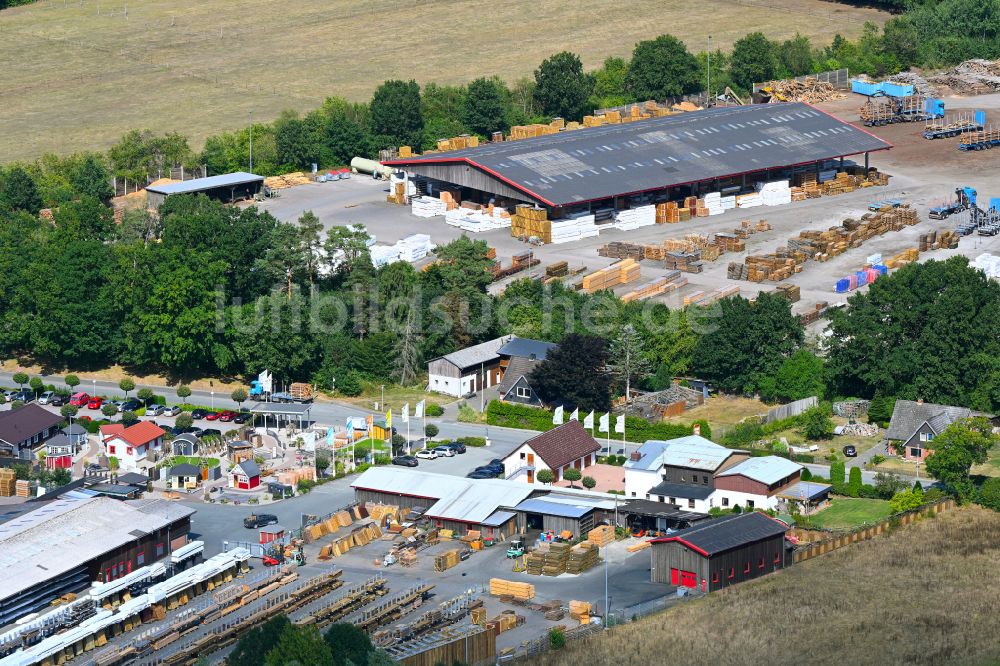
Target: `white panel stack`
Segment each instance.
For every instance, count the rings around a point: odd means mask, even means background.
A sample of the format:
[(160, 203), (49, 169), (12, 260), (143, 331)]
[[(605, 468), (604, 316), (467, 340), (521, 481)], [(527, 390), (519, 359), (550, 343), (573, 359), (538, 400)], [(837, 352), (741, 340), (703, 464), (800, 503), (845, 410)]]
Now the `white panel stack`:
[(459, 207), (445, 213), (446, 223), (474, 233), (490, 231), (510, 227), (511, 223), (510, 217), (503, 217), (504, 209), (499, 207), (494, 207), (492, 216), (486, 209), (475, 210)]
[(656, 221), (656, 212), (654, 204), (631, 209), (621, 210), (616, 213), (614, 227), (621, 230), (630, 230), (642, 227), (655, 225)]
[(871, 255), (866, 258), (865, 263), (869, 265), (882, 264), (882, 257), (881, 253), (876, 253)]
[(720, 197), (720, 204), (723, 210), (728, 210), (735, 209), (737, 206), (736, 195), (729, 195), (731, 196)]
[(737, 207), (741, 209), (756, 207), (763, 205), (763, 201), (761, 195), (757, 192), (752, 194), (738, 195), (736, 198)]
[(755, 183), (755, 188), (761, 196), (762, 205), (772, 206), (791, 203), (791, 192), (787, 179), (782, 181), (762, 182)]
[(427, 218), (444, 215), (448, 212), (446, 202), (434, 197), (426, 196), (413, 199), (411, 209), (412, 214), (418, 217)]
[(558, 220), (552, 220), (551, 225), (551, 243), (556, 244), (570, 242), (586, 238), (599, 236), (600, 229), (597, 227), (594, 214), (578, 215)]
[(717, 192), (712, 192), (705, 195), (703, 199), (705, 206), (708, 210), (710, 216), (718, 215), (723, 213), (725, 209), (722, 204), (722, 200), (721, 193)]
[(434, 247), (430, 240), (430, 236), (426, 234), (415, 234), (399, 240), (394, 247), (398, 252), (399, 259), (409, 262), (417, 261), (424, 258)]
[(379, 268), (388, 264), (399, 260), (400, 252), (397, 246), (387, 246), (375, 245), (369, 249), (371, 260), (374, 267)]

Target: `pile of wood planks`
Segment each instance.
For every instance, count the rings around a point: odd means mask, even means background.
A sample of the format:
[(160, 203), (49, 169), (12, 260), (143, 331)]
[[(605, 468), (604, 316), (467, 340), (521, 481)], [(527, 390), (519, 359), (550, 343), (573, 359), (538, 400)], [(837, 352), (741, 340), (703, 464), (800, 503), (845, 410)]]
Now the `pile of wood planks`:
[(452, 549), (434, 557), (434, 570), (438, 572), (442, 572), (455, 566), (460, 562), (461, 549)]
[(568, 605), (570, 617), (578, 621), (582, 624), (589, 624), (591, 609), (591, 603), (583, 601), (571, 600)]
[(351, 548), (365, 546), (373, 540), (380, 538), (382, 535), (382, 531), (376, 523), (370, 523), (363, 526), (356, 528), (348, 535), (335, 540), (330, 544), (322, 545), (319, 556), (319, 560), (327, 560), (333, 557), (338, 557), (348, 552)]
[(630, 545), (626, 547), (627, 552), (634, 553), (651, 547), (651, 542), (648, 540), (644, 540), (637, 543)]
[(615, 532), (614, 527), (607, 525), (602, 525), (592, 529), (587, 536), (587, 541), (599, 547), (603, 547), (615, 541)]
[(545, 277), (563, 277), (569, 274), (568, 261), (560, 261), (549, 265), (545, 269)]
[(680, 271), (670, 271), (668, 275), (658, 278), (633, 291), (624, 294), (620, 297), (623, 302), (639, 301), (672, 292), (688, 284), (688, 279), (680, 276)]
[(569, 549), (569, 557), (565, 566), (565, 573), (578, 574), (598, 565), (598, 547), (589, 541), (585, 541)]
[(11, 468), (0, 468), (0, 496), (5, 497), (11, 497), (15, 496), (16, 488), (16, 471)]
[(738, 295), (740, 290), (738, 286), (733, 285), (709, 292), (699, 291), (684, 298), (684, 306), (692, 305), (702, 307), (706, 306), (728, 297)]
[(600, 247), (597, 252), (599, 256), (620, 259), (630, 258), (638, 261), (644, 258), (652, 258), (645, 255), (645, 247), (653, 247), (634, 243), (630, 243), (617, 241), (613, 241)]
[(530, 583), (512, 581), (496, 578), (490, 578), (490, 594), (494, 596), (501, 596), (512, 597), (518, 600), (526, 601), (535, 598), (535, 586)]
[(583, 277), (582, 286), (583, 290), (589, 293), (612, 288), (618, 285), (625, 284), (638, 280), (640, 276), (640, 267), (635, 259), (629, 258), (618, 262), (605, 269), (599, 270)]
[(773, 294), (781, 296), (787, 299), (791, 303), (795, 303), (799, 301), (801, 297), (800, 294), (800, 286), (787, 283), (783, 283), (776, 286)]
[(29, 498), (34, 495), (33, 490), (34, 490), (35, 482), (30, 480), (17, 479), (15, 483), (15, 496), (19, 498)]
[(264, 178), (264, 185), (273, 190), (278, 190), (285, 189), (300, 185), (308, 184), (312, 181), (304, 172), (292, 172), (286, 174)]
[(525, 251), (512, 256), (511, 266), (503, 267), (499, 261), (495, 262), (490, 270), (493, 277), (494, 281), (500, 280), (540, 264), (540, 260), (535, 258), (532, 251)]
[(782, 102), (804, 102), (812, 104), (842, 99), (846, 98), (846, 93), (836, 89), (831, 83), (820, 80), (814, 77), (806, 77), (802, 79), (787, 79), (770, 81), (761, 86), (760, 90), (770, 96), (769, 102), (773, 103)]
[(910, 248), (899, 253), (888, 259), (883, 262), (889, 269), (895, 269), (916, 261), (919, 256), (919, 248)]
[(552, 242), (551, 222), (547, 218), (547, 209), (526, 204), (516, 206), (514, 213), (511, 217), (511, 236), (521, 239), (537, 238), (547, 244)]
[(689, 221), (692, 216), (692, 209), (680, 205), (676, 202), (666, 202), (656, 204), (656, 224), (668, 224)]
[(669, 252), (664, 255), (664, 267), (668, 270), (676, 270), (689, 273), (701, 273), (703, 269), (702, 256), (701, 250), (697, 250), (690, 252)]

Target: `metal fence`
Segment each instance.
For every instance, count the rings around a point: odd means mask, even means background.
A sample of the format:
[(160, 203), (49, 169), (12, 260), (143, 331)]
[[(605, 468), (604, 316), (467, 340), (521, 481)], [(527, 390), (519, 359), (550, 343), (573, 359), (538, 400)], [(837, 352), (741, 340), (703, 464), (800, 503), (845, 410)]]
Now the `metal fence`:
[[(815, 74), (810, 74), (796, 77), (788, 80), (804, 81), (809, 79), (829, 83), (836, 89), (850, 89), (850, 80), (848, 68), (841, 69), (828, 71)], [(763, 88), (767, 86), (770, 82), (753, 83), (752, 89), (755, 94)]]

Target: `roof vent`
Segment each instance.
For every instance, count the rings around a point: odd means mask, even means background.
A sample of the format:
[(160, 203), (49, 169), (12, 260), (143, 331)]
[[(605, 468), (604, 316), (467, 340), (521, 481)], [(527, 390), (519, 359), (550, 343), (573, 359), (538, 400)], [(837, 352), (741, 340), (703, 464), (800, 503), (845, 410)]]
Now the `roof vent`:
[(701, 431), (700, 424), (696, 423), (692, 425), (692, 434), (696, 436), (700, 436), (701, 435)]
[(642, 454), (638, 451), (633, 451), (630, 455), (630, 460), (633, 461), (637, 461), (641, 460), (642, 456)]

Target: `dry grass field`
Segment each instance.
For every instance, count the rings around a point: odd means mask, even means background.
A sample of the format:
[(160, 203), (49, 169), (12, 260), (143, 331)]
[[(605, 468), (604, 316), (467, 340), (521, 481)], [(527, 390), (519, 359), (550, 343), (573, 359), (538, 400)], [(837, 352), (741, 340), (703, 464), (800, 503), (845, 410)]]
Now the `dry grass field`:
[(798, 31), (824, 44), (837, 32), (856, 37), (866, 19), (882, 23), (887, 15), (874, 10), (815, 0), (637, 0), (624, 4), (599, 1), (510, 0), (499, 4), (470, 0), (399, 0), (390, 4), (349, 0), (249, 0), (237, 3), (218, 0), (42, 0), (34, 4), (0, 12), (0, 68), (4, 73), (3, 107), (0, 111), (0, 162), (54, 152), (105, 148), (131, 127), (189, 134), (198, 148), (206, 135), (246, 124), (250, 110), (258, 121), (272, 120), (282, 109), (310, 110), (331, 94), (364, 101), (378, 84), (389, 78), (415, 78), (420, 82), (463, 83), (481, 75), (497, 74), (510, 81), (530, 74), (542, 59), (565, 48), (580, 53), (587, 67), (595, 67), (606, 55), (627, 55), (636, 41), (670, 31), (684, 39), (692, 50), (704, 50), (708, 33), (716, 45), (727, 47), (745, 33), (760, 29), (773, 38), (788, 38)]
[(890, 536), (856, 544), (795, 566), (786, 571), (718, 593), (577, 644), (533, 661), (540, 666), (614, 663), (623, 666), (643, 666), (663, 663), (719, 666), (743, 664), (794, 665), (886, 665), (994, 664), (1000, 660), (1000, 636), (994, 623), (1000, 583), (994, 572), (1000, 557), (1000, 515), (974, 506), (952, 511), (897, 530)]

